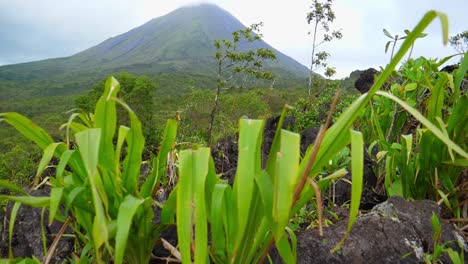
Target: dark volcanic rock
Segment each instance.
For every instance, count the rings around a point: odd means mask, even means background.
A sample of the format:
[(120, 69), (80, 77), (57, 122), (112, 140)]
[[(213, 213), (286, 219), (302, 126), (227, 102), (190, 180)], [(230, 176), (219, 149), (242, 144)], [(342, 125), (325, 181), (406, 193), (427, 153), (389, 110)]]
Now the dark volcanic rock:
[[(364, 150), (364, 154), (363, 189), (360, 207), (360, 209), (369, 210), (376, 205), (384, 201), (388, 198), (384, 195), (379, 194), (374, 191), (377, 183), (377, 178), (373, 170), (374, 162), (369, 156), (366, 150)], [(332, 192), (330, 197), (334, 197), (334, 203), (338, 205), (342, 205), (347, 202), (351, 199), (351, 185), (347, 181), (339, 180), (334, 186), (330, 188), (329, 192)], [(349, 181), (351, 181), (352, 175), (349, 173), (343, 177)]]
[(375, 79), (375, 75), (381, 73), (373, 68), (370, 68), (362, 72), (360, 76), (355, 83), (355, 88), (361, 92), (362, 94), (368, 92), (374, 83)]
[[(324, 237), (319, 237), (316, 230), (307, 230), (297, 233), (298, 245), (297, 253), (298, 257), (297, 263), (311, 264), (316, 263), (416, 263), (423, 262), (424, 253), (432, 252), (433, 248), (431, 217), (433, 211), (439, 217), (440, 209), (434, 201), (419, 201), (409, 202), (400, 197), (393, 197), (373, 208), (370, 213), (360, 216), (353, 226), (352, 230), (339, 251), (334, 254), (330, 254), (330, 250), (339, 242), (346, 232), (347, 223), (346, 219), (324, 230)], [(457, 242), (464, 246), (466, 260), (467, 254), (467, 244), (463, 237), (448, 222), (442, 221), (442, 236), (441, 243), (446, 243), (456, 251), (461, 252)], [(445, 263), (451, 263), (445, 254), (441, 260)]]
[[(25, 205), (22, 205), (18, 211), (16, 218), (12, 240), (12, 248), (15, 257), (30, 257), (35, 256), (40, 260), (44, 259), (44, 251), (42, 243), (41, 226), (41, 208), (32, 208)], [(73, 249), (73, 239), (69, 237), (61, 237), (61, 238), (52, 259), (52, 263), (57, 263), (69, 256)], [(1, 216), (3, 225), (1, 231), (0, 252), (1, 257), (8, 257), (8, 228), (12, 206), (10, 205), (7, 209), (7, 213)], [(44, 227), (47, 243), (47, 247), (49, 248), (55, 238), (55, 236), (64, 224), (55, 220), (50, 226), (47, 224), (48, 220), (48, 211), (46, 210), (44, 217)], [(30, 194), (34, 196), (49, 196), (50, 190), (47, 188), (31, 191)], [(71, 229), (69, 229), (64, 233), (71, 233)]]

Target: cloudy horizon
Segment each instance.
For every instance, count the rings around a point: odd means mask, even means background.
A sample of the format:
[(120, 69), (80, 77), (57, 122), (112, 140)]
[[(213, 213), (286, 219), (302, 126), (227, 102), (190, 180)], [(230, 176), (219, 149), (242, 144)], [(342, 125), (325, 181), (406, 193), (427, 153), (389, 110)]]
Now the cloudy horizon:
[[(231, 13), (245, 25), (260, 22), (265, 23), (262, 31), (265, 41), (275, 48), (306, 66), (310, 65), (310, 55), (312, 47), (312, 38), (306, 33), (311, 30), (305, 18), (312, 1), (298, 0), (286, 4), (282, 1), (254, 0), (246, 1), (210, 0), (206, 1), (178, 0), (167, 3), (163, 0), (142, 0), (132, 1), (124, 0), (80, 1), (76, 0), (64, 1), (48, 0), (34, 1), (20, 0), (16, 1), (0, 0), (0, 65), (12, 64), (61, 57), (67, 57), (99, 44), (107, 39), (124, 33), (147, 22), (152, 19), (166, 14), (182, 6), (204, 3), (216, 4)], [(420, 1), (386, 0), (379, 1), (377, 6), (375, 0), (349, 0), (334, 2), (334, 8), (337, 18), (332, 28), (342, 29), (343, 39), (327, 43), (321, 47), (330, 53), (329, 65), (336, 68), (337, 72), (336, 78), (347, 77), (352, 70), (383, 66), (388, 62), (390, 55), (384, 52), (385, 43), (389, 40), (382, 32), (383, 27), (393, 34), (403, 34), (404, 29), (412, 29), (427, 11), (433, 9), (446, 13), (449, 17), (451, 36), (468, 29), (468, 17), (465, 13), (468, 8), (468, 1), (462, 0), (443, 1), (437, 0)], [(425, 56), (431, 58), (440, 58), (457, 53), (449, 46), (443, 47), (440, 22), (435, 21), (426, 29), (427, 37), (416, 42), (412, 57)]]

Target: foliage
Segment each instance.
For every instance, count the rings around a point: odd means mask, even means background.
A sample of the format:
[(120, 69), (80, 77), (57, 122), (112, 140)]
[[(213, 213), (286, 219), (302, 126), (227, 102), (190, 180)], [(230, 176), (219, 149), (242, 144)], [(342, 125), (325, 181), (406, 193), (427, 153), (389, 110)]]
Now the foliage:
[(437, 216), (433, 211), (432, 215), (431, 220), (433, 231), (433, 254), (426, 253), (424, 256), (425, 263), (429, 264), (436, 263), (440, 263), (440, 257), (444, 254), (448, 255), (453, 264), (460, 264), (464, 263), (464, 259), (463, 246), (460, 245), (460, 248), (462, 248), (462, 252), (458, 253), (448, 246), (450, 244), (454, 241), (450, 241), (440, 245), (440, 241), (442, 233), (442, 226)]
[(261, 34), (258, 32), (263, 23), (254, 24), (245, 29), (232, 32), (232, 41), (226, 40), (215, 40), (214, 43), (216, 50), (215, 56), (217, 68), (217, 77), (216, 94), (213, 107), (210, 116), (210, 122), (207, 134), (207, 142), (211, 143), (212, 132), (216, 113), (218, 109), (218, 102), (221, 90), (227, 87), (238, 87), (239, 78), (243, 80), (239, 87), (243, 87), (245, 82), (249, 76), (258, 79), (273, 80), (274, 76), (271, 72), (263, 69), (264, 61), (276, 59), (275, 53), (267, 48), (258, 48), (252, 49), (248, 47), (246, 51), (242, 50), (240, 45), (243, 44), (245, 49), (245, 42), (250, 44), (252, 48), (254, 43), (261, 40)]
[(457, 35), (450, 37), (449, 41), (451, 46), (458, 52), (463, 54), (467, 52), (468, 50), (468, 31), (464, 31), (462, 32), (457, 34)]
[[(464, 61), (462, 65), (466, 65), (453, 73), (439, 72), (438, 68), (447, 60), (429, 60), (422, 57), (415, 60), (410, 60), (402, 66), (396, 77), (400, 82), (391, 85), (387, 93), (379, 93), (380, 97), (375, 97), (362, 118), (363, 122), (362, 130), (369, 138), (375, 138), (380, 151), (377, 157), (382, 165), (385, 160), (385, 187), (389, 195), (402, 195), (407, 198), (422, 199), (428, 198), (435, 199), (440, 195), (448, 195), (453, 202), (455, 209), (458, 202), (456, 188), (462, 171), (466, 166), (466, 152), (468, 136), (464, 124), (468, 122), (466, 114), (468, 100), (465, 89), (460, 86), (467, 70), (468, 62)], [(458, 216), (459, 208), (453, 212)], [(367, 126), (370, 119), (372, 126)]]
[[(311, 59), (311, 63), (309, 75), (309, 88), (308, 93), (311, 94), (312, 84), (313, 86), (314, 72), (321, 67), (327, 67), (326, 61), (330, 55), (330, 54), (324, 51), (316, 52), (316, 48), (325, 42), (328, 42), (334, 39), (341, 39), (342, 35), (341, 30), (335, 30), (330, 32), (330, 25), (335, 21), (335, 14), (332, 9), (333, 0), (328, 0), (324, 1), (320, 0), (314, 0), (309, 13), (308, 12), (306, 18), (309, 25), (312, 24), (313, 28), (313, 41)], [(326, 73), (331, 76), (334, 71), (333, 68), (327, 68)], [(323, 36), (319, 38), (316, 34), (323, 30)]]
[[(168, 120), (164, 141), (158, 156), (154, 159), (152, 173), (140, 183), (140, 169), (144, 144), (144, 139), (140, 122), (133, 111), (124, 103), (117, 98), (119, 83), (112, 77), (106, 81), (104, 93), (97, 102), (92, 120), (81, 114), (73, 114), (67, 125), (67, 130), (71, 129), (74, 133), (74, 144), (70, 145), (70, 137), (64, 142), (56, 142), (42, 129), (23, 116), (15, 113), (5, 113), (0, 115), (3, 120), (14, 127), (27, 138), (33, 141), (45, 151), (37, 171), (35, 184), (54, 155), (59, 161), (55, 168), (55, 177), (50, 177), (49, 182), (52, 187), (50, 197), (16, 196), (1, 196), (2, 199), (7, 199), (35, 207), (43, 207), (49, 209), (49, 223), (56, 219), (70, 225), (74, 231), (78, 248), (83, 250), (79, 263), (97, 262), (106, 263), (112, 261), (116, 263), (148, 263), (155, 242), (163, 227), (153, 225), (154, 214), (153, 209), (154, 202), (152, 198), (159, 180), (165, 174), (167, 154), (173, 148), (177, 123), (173, 120)], [(116, 102), (128, 112), (130, 120), (130, 127), (120, 126), (115, 136), (117, 120)], [(79, 117), (82, 123), (74, 122), (72, 117)], [(3, 187), (11, 188), (11, 184)], [(58, 210), (59, 206), (65, 210)]]
[[(320, 94), (320, 95), (314, 98), (299, 98), (293, 106), (294, 108), (291, 113), (294, 118), (295, 116), (295, 131), (301, 132), (310, 127), (319, 127), (325, 120), (334, 95), (339, 89), (340, 81), (326, 81), (325, 87)], [(345, 91), (337, 105), (336, 110), (333, 117), (335, 118), (339, 116), (345, 108), (347, 108), (356, 97), (355, 95)]]
[[(156, 108), (153, 99), (153, 95), (156, 89), (155, 85), (147, 76), (135, 76), (125, 72), (121, 72), (114, 75), (119, 81), (121, 89), (119, 94), (119, 98), (127, 103), (137, 115), (142, 123), (143, 133), (149, 146), (154, 148), (158, 140), (155, 136), (157, 135), (153, 114), (154, 109)], [(92, 111), (95, 107), (98, 100), (104, 91), (104, 89), (107, 78), (105, 78), (93, 86), (91, 90), (86, 94), (81, 96), (76, 99), (76, 106), (86, 113)], [(118, 112), (118, 119), (121, 123), (126, 125), (130, 122), (123, 110)]]
[[(406, 36), (392, 35), (384, 28), (383, 31), (386, 36), (391, 39), (391, 40), (386, 43), (385, 48), (385, 53), (387, 53), (389, 46), (389, 45), (393, 43), (392, 48), (392, 50), (390, 60), (393, 58), (395, 47), (398, 41), (401, 40), (405, 39), (411, 32), (407, 29), (403, 31), (406, 35)], [(411, 56), (414, 46), (414, 42), (411, 47), (410, 54), (409, 52), (408, 59), (412, 58), (411, 57)], [(422, 33), (417, 37), (419, 38), (423, 38), (427, 36), (427, 35), (428, 34)]]

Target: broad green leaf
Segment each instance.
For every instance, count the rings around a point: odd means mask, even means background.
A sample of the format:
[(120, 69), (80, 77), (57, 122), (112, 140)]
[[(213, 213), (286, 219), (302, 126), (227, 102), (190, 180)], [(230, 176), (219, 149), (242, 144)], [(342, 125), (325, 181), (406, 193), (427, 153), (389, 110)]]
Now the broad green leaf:
[(159, 181), (161, 177), (166, 175), (167, 165), (167, 157), (169, 152), (173, 149), (177, 133), (177, 120), (169, 119), (166, 124), (166, 125), (162, 142), (161, 147), (156, 158), (153, 161), (153, 168), (152, 172), (147, 179), (143, 185), (141, 193), (143, 197), (148, 197), (153, 193), (154, 189)]
[(37, 169), (36, 175), (33, 181), (36, 185), (39, 178), (42, 174), (51, 160), (54, 155), (56, 149), (58, 145), (62, 144), (64, 143), (52, 143), (44, 149), (44, 152)]
[(99, 174), (97, 168), (99, 157), (99, 144), (101, 136), (101, 128), (96, 128), (94, 129), (89, 129), (74, 135), (76, 139), (82, 159), (86, 168), (91, 188), (92, 197), (95, 211), (95, 217), (93, 221), (92, 236), (96, 250), (98, 250), (105, 242), (107, 245), (108, 238), (107, 227), (102, 200), (108, 198), (105, 196), (101, 197), (101, 195), (105, 195), (105, 191), (103, 189), (99, 190), (100, 184), (98, 184), (99, 179)]
[(193, 163), (193, 151), (189, 150), (184, 150), (180, 152), (179, 163), (179, 178), (177, 196), (177, 229), (179, 248), (182, 258), (182, 262), (186, 262), (191, 263), (192, 260), (191, 255), (191, 249), (190, 245), (193, 237), (192, 229), (193, 223), (192, 196), (194, 180), (192, 176), (192, 171), (195, 166)]
[(214, 251), (216, 255), (222, 256), (225, 254), (226, 246), (226, 235), (224, 227), (224, 217), (229, 217), (224, 214), (224, 204), (226, 200), (224, 196), (226, 189), (230, 187), (226, 184), (216, 184), (213, 193), (212, 197), (211, 214), (211, 227), (212, 247), (212, 251)]
[(417, 87), (417, 83), (409, 83), (411, 84), (407, 84), (405, 87), (405, 91), (408, 92), (415, 90)]
[(453, 248), (447, 248), (446, 251), (450, 258), (453, 264), (462, 264), (464, 263), (463, 258), (463, 253), (460, 254), (452, 249)]
[(206, 179), (208, 173), (208, 169), (210, 154), (210, 148), (201, 148), (196, 150), (193, 156), (194, 160), (193, 163), (195, 166), (191, 176), (194, 177), (194, 183), (193, 198), (195, 206), (195, 250), (194, 263), (201, 263), (199, 264), (207, 263), (208, 259), (208, 231), (206, 210), (205, 191), (204, 192)]
[(443, 132), (428, 120), (420, 113), (415, 109), (410, 106), (403, 101), (393, 95), (386, 92), (379, 91), (377, 94), (388, 98), (396, 102), (408, 112), (412, 115), (418, 120), (427, 128), (438, 138), (448, 146), (456, 152), (463, 157), (468, 159), (468, 154), (449, 138), (444, 135)]
[(94, 128), (101, 128), (101, 139), (98, 143), (100, 147), (102, 155), (99, 156), (99, 163), (107, 168), (111, 168), (114, 161), (114, 152), (113, 143), (114, 135), (116, 130), (117, 116), (115, 101), (111, 99), (116, 98), (120, 88), (120, 85), (117, 80), (113, 77), (109, 77), (106, 81), (103, 95), (100, 98), (96, 104), (95, 113), (95, 121)]
[(120, 159), (122, 147), (124, 143), (126, 138), (127, 138), (128, 132), (131, 129), (128, 127), (124, 126), (120, 126), (119, 129), (118, 137), (115, 155), (114, 159), (115, 169), (115, 174), (118, 179), (121, 180), (121, 176), (120, 167), (121, 166)]
[(62, 198), (63, 192), (63, 187), (55, 187), (51, 189), (50, 199), (49, 216), (49, 225), (51, 225), (53, 220), (54, 220), (56, 214)]
[(15, 202), (11, 211), (9, 225), (9, 258), (12, 259), (14, 258), (12, 247), (12, 241), (14, 225), (15, 223), (17, 214), (19, 209), (21, 205), (21, 202)]
[(242, 242), (242, 238), (248, 222), (254, 187), (254, 177), (260, 170), (260, 158), (261, 136), (263, 129), (263, 121), (261, 120), (241, 119), (239, 123), (239, 139), (238, 164), (233, 188), (236, 206), (235, 210), (237, 211), (237, 225), (236, 229), (238, 230), (234, 250), (238, 249)]
[(274, 138), (270, 149), (268, 158), (267, 163), (265, 167), (267, 171), (271, 176), (272, 178), (275, 174), (276, 166), (276, 153), (279, 151), (280, 147), (280, 143), (282, 127), (285, 119), (288, 108), (289, 107), (285, 106), (282, 111), (276, 130)]
[(468, 53), (467, 51), (464, 55), (464, 58), (456, 74), (455, 79), (455, 86), (454, 84), (455, 91), (454, 95), (458, 98), (460, 93), (461, 85), (462, 81), (463, 81), (468, 70)]
[(5, 188), (12, 192), (19, 193), (24, 195), (28, 195), (22, 188), (18, 186), (13, 182), (6, 180), (0, 180), (0, 186), (1, 188)]
[(123, 263), (124, 256), (127, 244), (130, 229), (132, 224), (133, 218), (137, 210), (144, 201), (143, 199), (137, 199), (131, 195), (127, 195), (122, 203), (120, 204), (117, 219), (117, 228), (115, 250), (115, 263), (119, 264)]
[(3, 120), (14, 127), (20, 133), (27, 138), (35, 142), (41, 149), (45, 149), (48, 146), (53, 143), (53, 140), (49, 134), (43, 129), (34, 123), (29, 119), (17, 113), (13, 112), (7, 113), (0, 113), (0, 120)]
[(131, 126), (127, 136), (127, 154), (124, 160), (123, 166), (122, 179), (124, 187), (128, 193), (133, 193), (137, 191), (140, 175), (140, 171), (142, 160), (142, 155), (144, 147), (145, 141), (143, 134), (142, 129), (141, 123), (135, 113), (131, 110), (129, 106), (123, 102), (117, 99), (115, 99), (127, 112), (129, 114)]
[(67, 165), (69, 160), (71, 157), (75, 152), (75, 150), (67, 150), (61, 155), (59, 163), (56, 168), (56, 177), (58, 181), (60, 184), (64, 184), (63, 177), (63, 173)]
[(351, 162), (352, 180), (351, 201), (351, 206), (348, 226), (347, 231), (349, 233), (353, 224), (357, 217), (359, 209), (362, 191), (363, 185), (363, 170), (364, 158), (363, 153), (364, 145), (362, 133), (351, 129), (351, 143), (352, 147), (351, 154), (352, 161)]
[(27, 196), (16, 196), (4, 195), (0, 195), (0, 201), (4, 201), (7, 200), (16, 202), (27, 205), (31, 207), (45, 207), (49, 206), (50, 202), (50, 197)]
[(75, 134), (75, 136), (83, 162), (89, 177), (91, 177), (95, 175), (97, 171), (97, 167), (99, 158), (99, 144), (101, 137), (101, 128), (95, 128), (93, 129), (89, 129)]
[(351, 130), (351, 159), (352, 157), (351, 166), (352, 178), (351, 195), (351, 199), (349, 217), (347, 230), (345, 235), (340, 241), (332, 250), (332, 253), (339, 249), (344, 242), (346, 238), (349, 234), (353, 225), (357, 218), (359, 212), (359, 208), (360, 204), (363, 185), (363, 174), (364, 158), (363, 154), (364, 150), (364, 145), (362, 133), (358, 131)]
[(177, 203), (178, 195), (177, 196), (179, 185), (176, 185), (176, 186), (172, 191), (169, 196), (164, 205), (161, 212), (161, 223), (164, 224), (171, 224), (175, 222), (176, 207)]
[(300, 138), (299, 134), (283, 130), (280, 132), (282, 133), (280, 142), (280, 152), (277, 153), (277, 159), (276, 166), (277, 164), (276, 174), (274, 180), (274, 198), (273, 216), (276, 223), (275, 232), (275, 240), (279, 241), (284, 234), (284, 229), (289, 221), (290, 209), (292, 205), (295, 187), (298, 181), (299, 173), (298, 169), (300, 156)]
[(431, 221), (432, 226), (433, 230), (433, 240), (435, 244), (437, 244), (440, 238), (441, 232), (442, 231), (439, 219), (434, 212), (432, 212)]
[(287, 236), (282, 236), (278, 241), (277, 239), (275, 244), (278, 251), (284, 262), (285, 263), (296, 263), (296, 258), (294, 253), (293, 250), (292, 250)]

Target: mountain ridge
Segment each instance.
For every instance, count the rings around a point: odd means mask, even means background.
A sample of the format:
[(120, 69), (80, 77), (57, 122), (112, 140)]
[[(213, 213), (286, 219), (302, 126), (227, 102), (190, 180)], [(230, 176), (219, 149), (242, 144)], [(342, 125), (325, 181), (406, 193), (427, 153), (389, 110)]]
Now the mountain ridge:
[[(160, 17), (155, 18), (122, 34), (107, 39), (97, 45), (84, 50), (68, 57), (55, 58), (32, 62), (0, 66), (0, 89), (2, 93), (0, 100), (11, 98), (38, 96), (78, 94), (86, 91), (96, 82), (109, 74), (119, 71), (127, 71), (133, 74), (142, 75), (148, 75), (157, 81), (160, 75), (177, 74), (186, 74), (187, 78), (203, 79), (205, 75), (207, 81), (201, 81), (205, 84), (213, 83), (215, 74), (213, 40), (218, 39), (230, 39), (233, 31), (245, 28), (243, 24), (227, 11), (213, 4), (200, 4), (180, 8)], [(261, 40), (248, 48), (269, 48), (277, 53), (278, 61), (266, 63), (266, 67), (279, 75), (277, 83), (286, 87), (292, 85), (298, 85), (306, 78), (308, 71), (306, 67)], [(21, 91), (14, 91), (14, 86), (22, 85)]]

